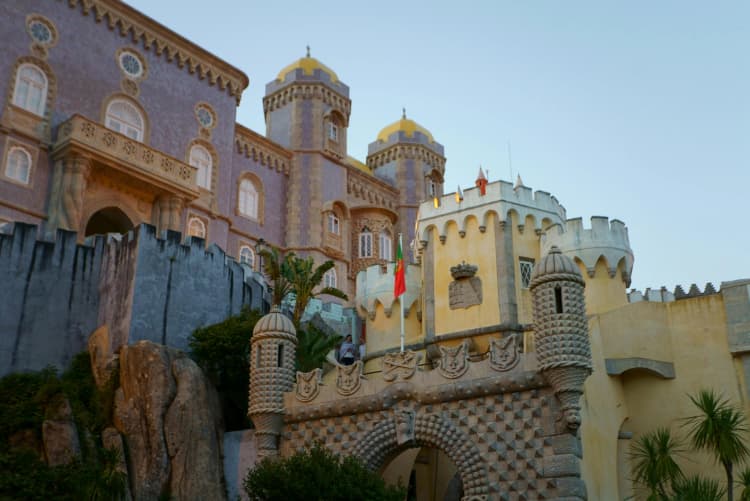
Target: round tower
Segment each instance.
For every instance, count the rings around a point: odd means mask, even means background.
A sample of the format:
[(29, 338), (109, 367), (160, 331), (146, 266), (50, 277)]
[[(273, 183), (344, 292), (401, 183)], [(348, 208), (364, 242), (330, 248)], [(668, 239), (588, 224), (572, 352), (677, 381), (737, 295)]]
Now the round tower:
[(533, 301), (533, 308), (536, 352), (540, 370), (551, 385), (561, 404), (563, 416), (569, 428), (575, 430), (580, 424), (580, 410), (579, 399), (583, 392), (584, 381), (592, 372), (592, 361), (588, 332), (584, 291), (585, 283), (577, 265), (560, 251), (559, 247), (553, 246), (547, 255), (536, 264), (533, 270), (530, 285)]
[[(409, 244), (414, 238), (414, 228), (419, 204), (423, 201), (441, 197), (443, 193), (445, 162), (443, 146), (435, 140), (429, 131), (408, 117), (404, 109), (401, 119), (387, 126), (380, 131), (375, 142), (371, 143), (368, 147), (367, 165), (372, 169), (375, 176), (396, 187), (399, 191), (398, 209), (399, 219), (397, 232), (404, 234), (405, 254), (409, 248)], [(415, 258), (412, 252), (408, 252), (412, 263)]]
[(269, 456), (274, 457), (278, 455), (278, 438), (283, 428), (284, 404), (284, 393), (292, 390), (295, 380), (295, 350), (297, 343), (296, 330), (291, 320), (280, 312), (279, 306), (274, 306), (271, 312), (260, 319), (255, 326), (251, 342), (250, 377), (249, 404), (248, 415), (255, 426), (255, 437), (259, 460)]

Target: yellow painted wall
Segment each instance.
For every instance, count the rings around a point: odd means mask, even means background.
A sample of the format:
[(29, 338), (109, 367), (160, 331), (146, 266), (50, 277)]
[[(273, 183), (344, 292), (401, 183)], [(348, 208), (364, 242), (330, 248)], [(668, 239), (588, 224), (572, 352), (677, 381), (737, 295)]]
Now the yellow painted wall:
[(622, 279), (621, 271), (619, 268), (614, 277), (610, 278), (607, 264), (604, 259), (600, 259), (595, 266), (595, 270), (594, 277), (589, 277), (586, 267), (578, 259), (576, 261), (583, 276), (586, 284), (585, 291), (585, 296), (588, 315), (606, 312), (618, 308), (622, 307), (628, 304), (626, 285)]
[(522, 283), (519, 261), (521, 257), (526, 258), (533, 259), (536, 264), (540, 259), (540, 248), (539, 237), (535, 231), (535, 218), (530, 215), (526, 217), (523, 226), (523, 232), (519, 228), (519, 218), (517, 213), (511, 210), (511, 215), (513, 238), (513, 267), (515, 275), (516, 300), (518, 313), (518, 321), (523, 324), (533, 323), (532, 295), (529, 289), (523, 288)]
[[(453, 222), (449, 223), (446, 230), (446, 244), (440, 244), (437, 233), (433, 230), (433, 243), (428, 247), (427, 252), (433, 252), (434, 268), (435, 334), (440, 335), (475, 328), (499, 324), (500, 320), (497, 290), (495, 252), (495, 225), (489, 225), (483, 234), (478, 229), (479, 224), (476, 218), (470, 217), (466, 224), (466, 235), (462, 238), (459, 234), (459, 226)], [(450, 268), (463, 262), (478, 266), (477, 277), (481, 278), (483, 299), (481, 304), (467, 308), (450, 309), (449, 302), (448, 288), (453, 279), (450, 273)]]

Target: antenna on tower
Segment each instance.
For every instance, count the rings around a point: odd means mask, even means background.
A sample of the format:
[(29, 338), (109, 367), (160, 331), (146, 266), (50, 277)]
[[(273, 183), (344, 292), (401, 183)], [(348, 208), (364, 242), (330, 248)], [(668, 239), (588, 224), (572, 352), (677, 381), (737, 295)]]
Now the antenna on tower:
[(512, 159), (511, 150), (511, 145), (509, 140), (507, 143), (507, 149), (508, 159), (510, 174), (510, 180), (512, 183), (513, 177)]

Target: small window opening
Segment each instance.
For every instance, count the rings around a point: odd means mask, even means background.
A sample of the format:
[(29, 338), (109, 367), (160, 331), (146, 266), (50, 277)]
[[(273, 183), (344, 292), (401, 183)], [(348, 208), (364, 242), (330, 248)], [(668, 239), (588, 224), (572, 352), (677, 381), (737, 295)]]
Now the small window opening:
[(561, 314), (559, 313), (563, 313), (562, 292), (561, 287), (557, 286), (556, 288), (555, 286), (555, 299), (556, 313)]
[(277, 357), (277, 367), (282, 367), (283, 365), (283, 348), (284, 348), (283, 344), (279, 344), (278, 346)]
[(257, 346), (256, 355), (256, 368), (260, 368), (261, 366), (261, 352), (262, 346), (260, 345)]

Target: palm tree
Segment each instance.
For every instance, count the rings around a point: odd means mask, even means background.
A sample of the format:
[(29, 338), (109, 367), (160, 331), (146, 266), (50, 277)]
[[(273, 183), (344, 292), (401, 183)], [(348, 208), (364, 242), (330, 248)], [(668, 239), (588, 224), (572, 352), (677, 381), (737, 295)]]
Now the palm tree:
[(262, 258), (264, 270), (267, 277), (274, 285), (271, 287), (273, 306), (280, 306), (286, 296), (293, 291), (292, 283), (288, 280), (291, 274), (291, 270), (294, 266), (295, 254), (290, 252), (281, 257), (278, 250), (273, 247), (265, 247), (258, 252)]
[(748, 430), (747, 423), (743, 412), (730, 404), (727, 400), (723, 399), (712, 390), (703, 389), (694, 396), (690, 396), (691, 401), (700, 410), (700, 414), (687, 418), (685, 425), (689, 427), (690, 441), (695, 449), (711, 452), (715, 458), (725, 469), (727, 480), (727, 496), (729, 501), (733, 501), (733, 468), (735, 464), (750, 456), (750, 451), (744, 441), (744, 436)]
[(719, 485), (719, 482), (713, 479), (709, 479), (699, 476), (693, 476), (677, 483), (674, 488), (674, 496), (673, 501), (722, 501), (726, 491)]
[(318, 367), (321, 367), (329, 352), (333, 349), (341, 342), (341, 337), (334, 335), (328, 335), (321, 331), (309, 322), (305, 327), (297, 330), (298, 345), (296, 351), (297, 370), (304, 372), (308, 372)]
[(746, 469), (741, 472), (740, 477), (738, 482), (743, 488), (742, 493), (741, 491), (740, 501), (750, 501), (750, 469)]
[(315, 289), (319, 287), (326, 273), (334, 267), (334, 263), (329, 260), (314, 268), (314, 262), (312, 257), (308, 257), (304, 259), (300, 258), (295, 258), (289, 270), (288, 278), (296, 297), (293, 319), (294, 324), (298, 326), (306, 308), (310, 300), (319, 295), (324, 294), (347, 300), (348, 298), (344, 292), (334, 287), (324, 287), (315, 293)]
[(673, 458), (682, 451), (680, 444), (671, 434), (669, 429), (662, 427), (642, 435), (631, 445), (630, 457), (633, 464), (633, 480), (649, 489), (648, 501), (664, 501), (670, 498), (668, 494), (670, 487), (682, 479), (683, 475), (679, 466)]

